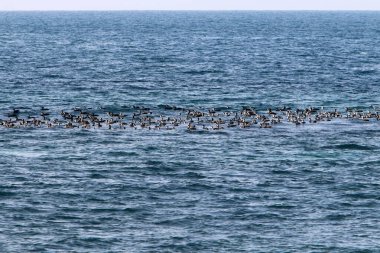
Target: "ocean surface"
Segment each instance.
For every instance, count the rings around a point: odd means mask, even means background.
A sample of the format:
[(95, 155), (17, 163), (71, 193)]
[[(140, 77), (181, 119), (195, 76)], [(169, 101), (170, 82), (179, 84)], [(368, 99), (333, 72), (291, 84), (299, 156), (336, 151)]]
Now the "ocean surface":
[[(237, 128), (214, 131), (188, 131), (184, 128), (155, 131), (144, 129), (111, 130), (51, 128), (0, 128), (0, 252), (380, 252), (380, 121), (328, 121), (297, 126), (282, 123), (273, 128)], [(380, 12), (0, 12), (0, 119), (5, 120), (15, 108), (24, 115), (37, 113), (43, 107), (58, 112), (78, 107), (127, 113), (135, 106), (152, 108), (160, 113), (165, 104), (186, 108), (227, 108), (234, 111), (248, 105), (262, 110), (272, 107), (288, 106), (294, 108), (321, 107), (344, 111), (346, 107), (375, 111), (380, 109)]]

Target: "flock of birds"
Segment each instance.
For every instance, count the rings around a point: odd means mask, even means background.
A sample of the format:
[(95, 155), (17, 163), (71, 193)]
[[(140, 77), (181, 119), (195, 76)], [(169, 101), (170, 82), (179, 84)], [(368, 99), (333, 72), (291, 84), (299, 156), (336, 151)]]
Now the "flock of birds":
[(54, 113), (46, 107), (42, 107), (35, 111), (31, 114), (21, 109), (14, 108), (0, 119), (0, 127), (11, 128), (60, 128), (71, 129), (75, 128), (94, 129), (128, 129), (171, 130), (181, 127), (186, 127), (188, 131), (207, 130), (221, 130), (227, 128), (249, 128), (253, 127), (262, 128), (271, 128), (278, 124), (285, 123), (292, 124), (296, 126), (306, 124), (315, 124), (319, 122), (341, 119), (361, 121), (380, 121), (380, 114), (378, 109), (370, 110), (363, 110), (352, 108), (346, 108), (341, 112), (336, 109), (328, 111), (323, 108), (310, 107), (302, 109), (293, 109), (289, 107), (275, 108), (269, 108), (266, 110), (257, 110), (251, 107), (244, 107), (239, 110), (230, 110), (227, 108), (222, 109), (214, 108), (201, 110), (201, 109), (182, 108), (168, 105), (161, 105), (156, 112), (150, 108), (139, 106), (134, 106), (128, 110), (128, 114), (120, 111), (108, 111), (104, 109), (81, 108), (77, 107), (70, 110), (63, 110), (58, 113)]

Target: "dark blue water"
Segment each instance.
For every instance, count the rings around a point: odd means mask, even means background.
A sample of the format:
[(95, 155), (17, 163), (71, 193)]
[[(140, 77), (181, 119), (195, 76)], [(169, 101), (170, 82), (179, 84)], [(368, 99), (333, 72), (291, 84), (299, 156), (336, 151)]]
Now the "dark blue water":
[[(129, 130), (94, 130), (54, 128), (0, 128), (0, 252), (380, 252), (380, 122), (332, 121), (296, 127), (285, 124), (269, 129), (252, 128), (203, 132), (181, 129), (169, 131)], [(0, 118), (4, 120), (13, 108), (35, 113), (42, 105), (56, 112), (77, 107), (122, 111), (137, 105), (160, 110), (158, 105), (167, 104), (195, 108), (228, 107), (235, 111), (246, 105), (258, 108), (285, 106), (304, 108), (310, 106), (341, 109), (353, 107), (376, 111), (380, 105), (380, 12), (48, 12), (0, 12)]]

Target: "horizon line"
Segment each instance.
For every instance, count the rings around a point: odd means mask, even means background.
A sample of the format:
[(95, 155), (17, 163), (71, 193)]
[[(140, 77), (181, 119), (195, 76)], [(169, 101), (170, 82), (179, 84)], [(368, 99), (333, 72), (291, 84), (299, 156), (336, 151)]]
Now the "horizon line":
[(320, 12), (327, 11), (338, 11), (336, 12), (345, 11), (357, 11), (372, 12), (376, 12), (380, 11), (380, 9), (0, 9), (0, 12), (30, 12), (34, 11), (45, 12), (64, 11), (83, 12), (94, 11), (99, 12), (106, 11), (104, 12), (111, 11), (119, 12), (128, 11), (165, 11), (169, 12), (171, 11), (176, 12), (180, 11), (199, 12), (211, 12), (244, 11), (248, 12), (251, 11), (322, 11)]

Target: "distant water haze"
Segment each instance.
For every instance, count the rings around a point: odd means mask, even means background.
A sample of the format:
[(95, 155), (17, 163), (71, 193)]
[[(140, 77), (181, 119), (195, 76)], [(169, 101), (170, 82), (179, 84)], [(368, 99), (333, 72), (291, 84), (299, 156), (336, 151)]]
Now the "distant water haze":
[(243, 0), (236, 0), (232, 1), (228, 0), (183, 0), (179, 1), (175, 0), (163, 0), (159, 1), (151, 0), (110, 0), (106, 1), (100, 0), (70, 0), (60, 1), (38, 0), (1, 0), (0, 5), (0, 10), (380, 10), (380, 1), (376, 0), (313, 0), (309, 1), (297, 0), (266, 0), (268, 1), (254, 0), (249, 1)]

